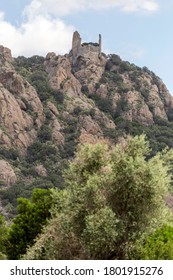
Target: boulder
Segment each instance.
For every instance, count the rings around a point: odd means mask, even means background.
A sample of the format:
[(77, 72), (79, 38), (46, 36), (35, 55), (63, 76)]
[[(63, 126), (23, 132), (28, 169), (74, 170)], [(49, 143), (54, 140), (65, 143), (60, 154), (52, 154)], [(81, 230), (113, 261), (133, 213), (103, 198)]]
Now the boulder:
[(0, 161), (0, 175), (1, 185), (7, 187), (15, 183), (16, 183), (17, 179), (16, 175), (11, 165), (6, 161), (2, 159)]

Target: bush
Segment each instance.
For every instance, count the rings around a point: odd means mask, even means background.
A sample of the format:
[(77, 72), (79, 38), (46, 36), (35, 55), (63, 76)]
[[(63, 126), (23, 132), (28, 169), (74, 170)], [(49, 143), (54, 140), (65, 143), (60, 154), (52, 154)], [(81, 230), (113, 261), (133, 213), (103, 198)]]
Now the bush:
[(58, 91), (51, 89), (49, 91), (50, 93), (54, 98), (58, 105), (59, 104), (63, 104), (64, 100), (64, 95), (62, 91)]
[(79, 106), (78, 106), (74, 108), (73, 113), (73, 114), (78, 116), (82, 111), (81, 107)]
[(114, 117), (115, 121), (116, 119), (117, 118), (121, 116), (123, 112), (127, 111), (128, 107), (128, 101), (123, 98), (121, 98), (121, 99), (117, 101), (117, 105), (116, 110), (113, 117)]
[(93, 118), (95, 115), (95, 109), (93, 108), (92, 107), (89, 111), (89, 115)]
[(83, 85), (81, 89), (81, 90), (84, 94), (88, 95), (89, 91), (87, 85)]
[(5, 158), (7, 159), (16, 160), (19, 156), (19, 152), (18, 150), (13, 148), (7, 149), (5, 147), (1, 146), (0, 149), (0, 155)]
[(119, 66), (119, 72), (122, 73), (127, 72), (125, 71), (130, 71), (131, 69), (130, 63), (129, 62), (121, 61), (120, 65)]
[(57, 157), (57, 150), (53, 145), (46, 143), (42, 143), (38, 141), (37, 141), (32, 144), (32, 145), (28, 147), (27, 154), (27, 160), (30, 164), (31, 163), (37, 160), (40, 161), (44, 162), (45, 161), (49, 158), (51, 159), (53, 156), (53, 158)]
[(166, 225), (163, 226), (163, 227), (157, 230), (144, 241), (144, 245), (141, 245), (141, 249), (139, 251), (141, 250), (141, 254), (139, 256), (140, 259), (155, 260), (173, 260), (173, 227)]
[(128, 84), (127, 86), (124, 82), (120, 81), (117, 83), (118, 88), (118, 92), (122, 93), (126, 93), (130, 90), (128, 86)]
[(108, 62), (106, 63), (110, 63), (110, 61), (112, 65), (119, 65), (122, 61), (120, 57), (118, 55), (114, 54), (110, 54), (108, 57)]
[(48, 141), (52, 139), (52, 133), (51, 128), (44, 124), (40, 129), (38, 133), (38, 137), (39, 141), (43, 143)]

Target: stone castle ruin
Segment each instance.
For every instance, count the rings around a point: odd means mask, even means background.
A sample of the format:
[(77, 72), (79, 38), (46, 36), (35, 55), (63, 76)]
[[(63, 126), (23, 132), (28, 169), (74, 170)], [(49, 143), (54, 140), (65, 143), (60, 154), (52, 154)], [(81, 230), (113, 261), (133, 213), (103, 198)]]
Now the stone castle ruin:
[(98, 60), (98, 58), (101, 58), (101, 50), (102, 44), (101, 40), (101, 36), (99, 33), (99, 39), (98, 43), (81, 43), (81, 39), (80, 35), (76, 30), (73, 35), (72, 44), (72, 49), (70, 53), (72, 56), (72, 60), (74, 65), (76, 63), (78, 58), (81, 57), (83, 57), (90, 60)]

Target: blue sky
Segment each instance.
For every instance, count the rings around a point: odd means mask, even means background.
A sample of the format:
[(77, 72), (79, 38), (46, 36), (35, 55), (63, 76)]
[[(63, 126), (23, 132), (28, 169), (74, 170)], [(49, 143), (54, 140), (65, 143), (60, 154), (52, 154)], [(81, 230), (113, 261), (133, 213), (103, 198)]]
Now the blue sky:
[(123, 59), (141, 66), (146, 66), (162, 79), (173, 95), (173, 79), (172, 75), (173, 55), (173, 38), (172, 34), (173, 18), (173, 0), (69, 0), (0, 0), (0, 44), (10, 48), (13, 56), (23, 55), (27, 56), (31, 56), (36, 54), (45, 56), (48, 52), (53, 51), (59, 54), (65, 54), (70, 50), (73, 31), (78, 30), (80, 33), (83, 41), (97, 41), (99, 32), (102, 34), (103, 46), (103, 52), (110, 53), (116, 53)]

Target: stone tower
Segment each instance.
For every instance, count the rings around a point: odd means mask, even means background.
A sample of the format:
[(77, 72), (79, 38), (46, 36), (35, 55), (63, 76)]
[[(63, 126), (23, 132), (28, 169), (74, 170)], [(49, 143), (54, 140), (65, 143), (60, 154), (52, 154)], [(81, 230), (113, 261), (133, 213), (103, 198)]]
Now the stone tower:
[(99, 59), (101, 57), (101, 53), (102, 45), (102, 41), (101, 34), (99, 34)]
[(77, 32), (79, 31), (75, 31), (73, 34), (72, 44), (72, 48), (71, 52), (72, 56), (73, 65), (75, 65), (79, 57), (83, 57), (86, 59), (93, 60), (97, 61), (96, 60), (101, 58), (101, 53), (102, 41), (100, 33), (99, 35), (99, 39), (98, 43), (94, 43), (90, 42), (91, 43), (85, 43), (81, 44), (81, 38), (79, 33)]
[(81, 45), (81, 38), (79, 33), (77, 32), (79, 31), (75, 31), (73, 34), (72, 45), (72, 53), (73, 57), (77, 57), (77, 55), (80, 51)]

